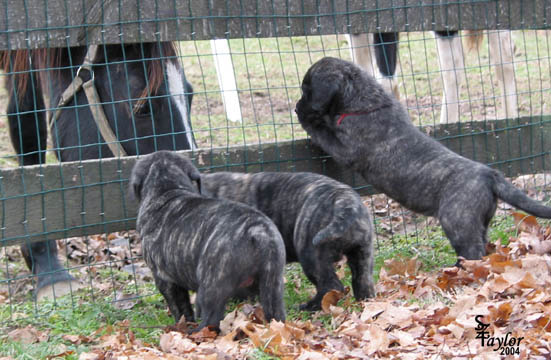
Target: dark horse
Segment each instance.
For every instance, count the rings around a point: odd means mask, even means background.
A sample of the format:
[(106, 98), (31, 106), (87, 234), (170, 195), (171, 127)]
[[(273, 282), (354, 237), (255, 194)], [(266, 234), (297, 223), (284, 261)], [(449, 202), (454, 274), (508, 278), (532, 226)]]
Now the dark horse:
[[(195, 148), (189, 115), (192, 87), (186, 80), (178, 61), (175, 46), (169, 42), (125, 45), (111, 45), (99, 46), (90, 71), (83, 71), (78, 75), (88, 80), (93, 77), (103, 110), (118, 141), (128, 155), (146, 154), (159, 150), (179, 150)], [(10, 96), (7, 111), (10, 136), (21, 165), (41, 164), (45, 162), (48, 127), (50, 127), (55, 152), (59, 162), (112, 157), (113, 153), (102, 138), (94, 119), (83, 90), (76, 92), (53, 123), (48, 126), (47, 119), (48, 112), (55, 112), (62, 94), (75, 77), (87, 53), (87, 47), (7, 51), (1, 53), (0, 64), (8, 75), (7, 85)], [(55, 239), (20, 246), (27, 265), (38, 278), (36, 294), (38, 298), (64, 293), (77, 283), (59, 263)]]

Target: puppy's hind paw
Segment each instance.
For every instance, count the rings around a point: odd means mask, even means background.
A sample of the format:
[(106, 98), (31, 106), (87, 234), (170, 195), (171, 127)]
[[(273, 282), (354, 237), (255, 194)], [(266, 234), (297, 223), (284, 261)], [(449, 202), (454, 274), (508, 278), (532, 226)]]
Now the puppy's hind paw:
[(299, 308), (299, 310), (304, 311), (311, 311), (309, 312), (317, 311), (321, 310), (321, 302), (312, 300), (308, 302), (300, 305)]

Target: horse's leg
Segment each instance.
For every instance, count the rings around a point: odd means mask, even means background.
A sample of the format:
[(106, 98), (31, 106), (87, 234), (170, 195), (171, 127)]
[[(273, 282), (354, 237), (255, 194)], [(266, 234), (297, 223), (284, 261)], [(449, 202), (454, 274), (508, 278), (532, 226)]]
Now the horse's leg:
[[(12, 90), (18, 86), (12, 83), (13, 78), (9, 77), (10, 97), (7, 110), (10, 136), (13, 145), (19, 157), (20, 165), (31, 165), (45, 163), (45, 152), (47, 145), (47, 127), (44, 110), (45, 108), (36, 77), (30, 74), (27, 87), (21, 95)], [(76, 289), (77, 284), (75, 280), (59, 262), (56, 240), (31, 243), (21, 245), (21, 251), (28, 267), (38, 278), (36, 292), (37, 300), (54, 295), (60, 296), (72, 288)]]
[(460, 87), (465, 77), (464, 71), (465, 67), (461, 41), (457, 31), (436, 31), (436, 36), (437, 46), (440, 63), (440, 68), (442, 75), (444, 90), (441, 112), (440, 123), (450, 123), (459, 121), (459, 97)]
[(379, 81), (387, 91), (392, 92), (398, 99), (400, 96), (398, 86), (395, 76), (397, 63), (399, 33), (395, 32), (388, 33), (378, 33), (374, 34), (375, 53), (375, 57), (379, 71), (381, 75), (381, 79)]
[(376, 64), (379, 74), (376, 73), (371, 52), (370, 34), (349, 34), (349, 41), (351, 48), (351, 55), (354, 63), (360, 66), (368, 72), (368, 74), (376, 78), (386, 90), (393, 93), (399, 99), (399, 92), (395, 75), (397, 62), (398, 40), (398, 33), (380, 33), (373, 35), (374, 39), (374, 45)]
[(514, 54), (513, 45), (511, 37), (511, 32), (508, 30), (502, 30), (500, 31), (488, 31), (488, 37), (490, 52), (491, 65), (495, 65), (496, 75), (500, 90), (501, 106), (499, 107), (498, 118), (517, 118), (518, 114), (516, 86), (514, 75), (514, 69), (513, 60)]
[(374, 67), (372, 59), (369, 38), (370, 34), (348, 34), (348, 41), (350, 45), (351, 54), (353, 62), (367, 71), (369, 75), (374, 77), (375, 75)]

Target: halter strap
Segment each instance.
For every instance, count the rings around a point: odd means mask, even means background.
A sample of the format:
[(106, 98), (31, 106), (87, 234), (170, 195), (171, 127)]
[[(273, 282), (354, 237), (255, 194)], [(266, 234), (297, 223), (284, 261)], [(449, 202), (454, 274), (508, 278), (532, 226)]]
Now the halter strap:
[[(55, 112), (49, 120), (49, 126), (51, 129), (58, 119), (63, 109), (74, 97), (79, 90), (84, 89), (94, 120), (101, 134), (114, 156), (127, 156), (126, 152), (118, 140), (111, 127), (105, 114), (96, 88), (94, 84), (94, 74), (92, 67), (97, 55), (99, 45), (90, 45), (87, 50), (85, 57), (73, 80), (63, 92), (59, 101)], [(88, 81), (84, 82), (80, 74), (82, 70), (90, 71), (91, 77)]]

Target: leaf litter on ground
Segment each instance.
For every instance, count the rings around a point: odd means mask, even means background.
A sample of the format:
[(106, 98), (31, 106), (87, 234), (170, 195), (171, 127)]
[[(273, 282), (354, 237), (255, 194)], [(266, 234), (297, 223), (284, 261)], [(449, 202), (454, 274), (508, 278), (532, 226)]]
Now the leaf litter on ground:
[(116, 330), (98, 340), (90, 352), (81, 354), (81, 359), (104, 358), (108, 352), (111, 357), (130, 356), (152, 359), (160, 358), (179, 359), (244, 359), (259, 349), (268, 355), (284, 359), (368, 359), (381, 358), (414, 359), (436, 358), (449, 359), (499, 359), (504, 357), (494, 350), (497, 346), (483, 346), (477, 335), (477, 318), (488, 326), (489, 336), (522, 338), (518, 346), (519, 352), (514, 358), (527, 359), (550, 359), (551, 352), (551, 251), (544, 251), (546, 242), (551, 241), (551, 228), (538, 225), (537, 219), (518, 213), (513, 213), (518, 235), (511, 238), (507, 247), (497, 243), (494, 252), (480, 260), (461, 260), (462, 267), (448, 267), (432, 273), (420, 272), (421, 264), (418, 259), (388, 259), (380, 272), (376, 298), (356, 304), (350, 294), (331, 291), (323, 298), (321, 314), (331, 317), (330, 325), (324, 325), (315, 314), (311, 320), (293, 320), (265, 323), (261, 308), (247, 304), (241, 305), (227, 315), (221, 323), (219, 334), (207, 328), (190, 335), (186, 323), (166, 328), (159, 340), (159, 346), (143, 344), (131, 336), (128, 328)]
[[(195, 333), (188, 332), (197, 325), (184, 322), (165, 328), (158, 345), (145, 343), (134, 336), (129, 320), (99, 330), (92, 336), (65, 334), (63, 338), (69, 344), (87, 344), (88, 350), (78, 355), (80, 359), (131, 358), (144, 359), (244, 359), (259, 351), (280, 359), (361, 359), (386, 358), (409, 359), (440, 358), (467, 358), (496, 359), (502, 356), (490, 346), (482, 346), (481, 339), (477, 338), (477, 316), (488, 326), (487, 330), (492, 337), (522, 337), (516, 359), (549, 359), (551, 355), (551, 239), (551, 227), (541, 226), (535, 218), (521, 213), (512, 213), (516, 228), (515, 236), (510, 238), (507, 247), (498, 243), (492, 246), (492, 252), (482, 260), (462, 260), (461, 267), (448, 267), (429, 273), (421, 272), (421, 260), (398, 258), (386, 260), (380, 271), (376, 298), (361, 302), (355, 302), (350, 292), (329, 291), (322, 301), (322, 311), (316, 313), (308, 320), (294, 320), (266, 323), (262, 309), (257, 305), (241, 304), (221, 321), (219, 334), (207, 328)], [(128, 259), (128, 252), (117, 249), (120, 236), (108, 235), (112, 238), (94, 238), (88, 244), (72, 245), (75, 257), (81, 256), (83, 245), (87, 245), (94, 249), (94, 257), (120, 256), (120, 260)], [(12, 341), (35, 343), (48, 340), (48, 333), (29, 326), (11, 331), (7, 336)], [(112, 240), (116, 245), (108, 252), (102, 251), (97, 243)], [(121, 308), (132, 307), (135, 303), (121, 294)], [(2, 292), (1, 302), (7, 297)]]

